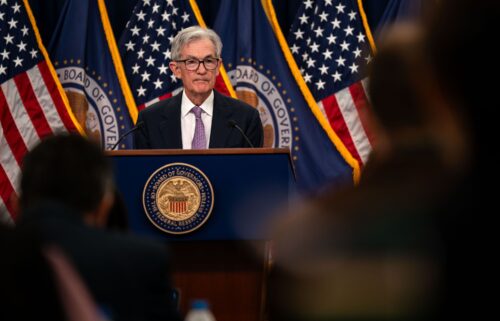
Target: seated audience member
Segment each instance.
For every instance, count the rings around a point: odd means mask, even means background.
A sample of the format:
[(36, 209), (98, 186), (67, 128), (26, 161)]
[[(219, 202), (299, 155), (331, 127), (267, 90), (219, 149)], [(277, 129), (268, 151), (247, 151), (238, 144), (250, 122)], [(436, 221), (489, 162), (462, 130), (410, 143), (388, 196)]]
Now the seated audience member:
[(0, 225), (0, 251), (2, 258), (2, 263), (0, 267), (0, 320), (6, 321), (13, 320), (32, 320), (39, 319), (77, 321), (107, 321), (102, 316), (87, 288), (74, 268), (69, 262), (67, 258), (57, 246), (44, 246), (38, 237), (37, 233), (26, 229), (19, 231)]
[(111, 165), (98, 146), (83, 137), (76, 135), (62, 135), (46, 138), (25, 156), (22, 171), (20, 205), (20, 219), (17, 229), (33, 229), (39, 232), (45, 244), (55, 244), (62, 249), (84, 280), (103, 313), (113, 320), (174, 320), (178, 318), (169, 276), (169, 257), (165, 244), (127, 234), (104, 230), (109, 212), (113, 204), (114, 186)]
[[(438, 319), (461, 312), (452, 303), (457, 299), (465, 305), (471, 294), (459, 290), (460, 284), (466, 283), (458, 254), (461, 244), (456, 238), (465, 226), (456, 225), (469, 215), (463, 209), (471, 209), (476, 200), (460, 193), (471, 190), (467, 184), (468, 178), (475, 171), (471, 165), (471, 138), (474, 134), (461, 118), (471, 112), (456, 106), (454, 100), (470, 103), (464, 97), (472, 92), (462, 84), (485, 78), (460, 76), (460, 63), (471, 63), (470, 59), (453, 58), (455, 79), (450, 82), (467, 93), (462, 98), (459, 90), (452, 95), (440, 89), (450, 87), (446, 80), (451, 74), (442, 74), (433, 62), (440, 56), (445, 67), (453, 50), (463, 46), (462, 39), (468, 40), (469, 50), (475, 50), (472, 36), (463, 38), (459, 36), (458, 30), (465, 32), (472, 19), (465, 16), (465, 6), (444, 0), (433, 24), (423, 29), (406, 27), (388, 36), (372, 63), (369, 89), (377, 130), (377, 143), (356, 187), (344, 190), (327, 192), (317, 198), (309, 200), (276, 227), (274, 250), (275, 267), (272, 272), (270, 286), (270, 320), (421, 320)], [(487, 26), (479, 15), (473, 15), (473, 21), (480, 25)], [(472, 9), (473, 1), (465, 1), (472, 13), (480, 13), (478, 9)], [(444, 20), (451, 26), (444, 28)]]

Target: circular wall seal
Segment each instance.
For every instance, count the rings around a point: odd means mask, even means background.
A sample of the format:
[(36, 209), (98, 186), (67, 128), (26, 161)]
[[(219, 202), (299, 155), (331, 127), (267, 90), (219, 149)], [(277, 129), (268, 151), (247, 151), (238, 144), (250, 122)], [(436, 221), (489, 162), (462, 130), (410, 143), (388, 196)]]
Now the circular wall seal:
[(143, 207), (148, 218), (156, 227), (165, 232), (171, 234), (183, 234), (191, 232), (202, 226), (208, 219), (212, 211), (214, 202), (214, 194), (212, 185), (205, 174), (197, 168), (188, 164), (182, 163), (172, 163), (164, 166), (155, 171), (149, 178), (144, 187), (143, 194)]

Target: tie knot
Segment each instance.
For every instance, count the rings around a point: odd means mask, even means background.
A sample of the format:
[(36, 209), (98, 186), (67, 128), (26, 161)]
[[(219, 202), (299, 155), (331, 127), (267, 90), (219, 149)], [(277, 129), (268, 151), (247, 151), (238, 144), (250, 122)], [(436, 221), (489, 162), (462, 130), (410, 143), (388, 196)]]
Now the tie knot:
[(196, 116), (194, 117), (199, 118), (201, 117), (202, 109), (198, 106), (194, 106), (191, 110), (191, 112)]

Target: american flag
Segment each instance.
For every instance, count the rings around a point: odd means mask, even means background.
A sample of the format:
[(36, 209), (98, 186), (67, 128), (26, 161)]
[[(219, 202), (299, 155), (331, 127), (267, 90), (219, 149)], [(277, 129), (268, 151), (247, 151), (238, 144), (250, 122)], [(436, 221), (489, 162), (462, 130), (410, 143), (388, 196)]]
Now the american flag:
[[(121, 38), (119, 47), (127, 77), (139, 110), (156, 102), (170, 97), (182, 89), (182, 82), (174, 76), (169, 68), (171, 57), (170, 47), (173, 39), (178, 32), (187, 27), (195, 25), (205, 26), (195, 1), (179, 0), (139, 0)], [(217, 78), (216, 89), (228, 95), (232, 89), (223, 70), (224, 75)]]
[(304, 80), (318, 105), (329, 124), (348, 150), (361, 166), (365, 163), (370, 152), (373, 140), (370, 134), (368, 119), (368, 101), (366, 91), (366, 68), (371, 59), (371, 49), (373, 42), (370, 32), (363, 24), (364, 14), (356, 0), (304, 0), (297, 14), (289, 34), (288, 43)]
[(77, 130), (73, 116), (68, 109), (66, 100), (41, 40), (36, 28), (33, 16), (26, 2), (18, 0), (0, 0), (0, 114), (0, 221), (12, 223), (15, 215), (11, 202), (19, 193), (20, 171), (24, 154), (45, 137), (57, 133)]

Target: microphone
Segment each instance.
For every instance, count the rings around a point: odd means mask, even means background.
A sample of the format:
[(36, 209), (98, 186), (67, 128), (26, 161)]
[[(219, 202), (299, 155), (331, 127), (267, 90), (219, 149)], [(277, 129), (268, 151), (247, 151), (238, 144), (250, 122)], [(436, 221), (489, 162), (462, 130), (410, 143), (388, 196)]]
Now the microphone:
[(254, 148), (254, 146), (251, 142), (248, 137), (241, 128), (234, 120), (230, 119), (228, 122), (228, 126), (236, 128), (242, 135), (246, 141), (249, 145), (250, 147)]
[(142, 122), (141, 120), (140, 122), (136, 124), (133, 128), (129, 130), (119, 137), (118, 141), (114, 144), (110, 150), (114, 150), (119, 144), (123, 139), (133, 132), (141, 128), (144, 124), (143, 120)]

